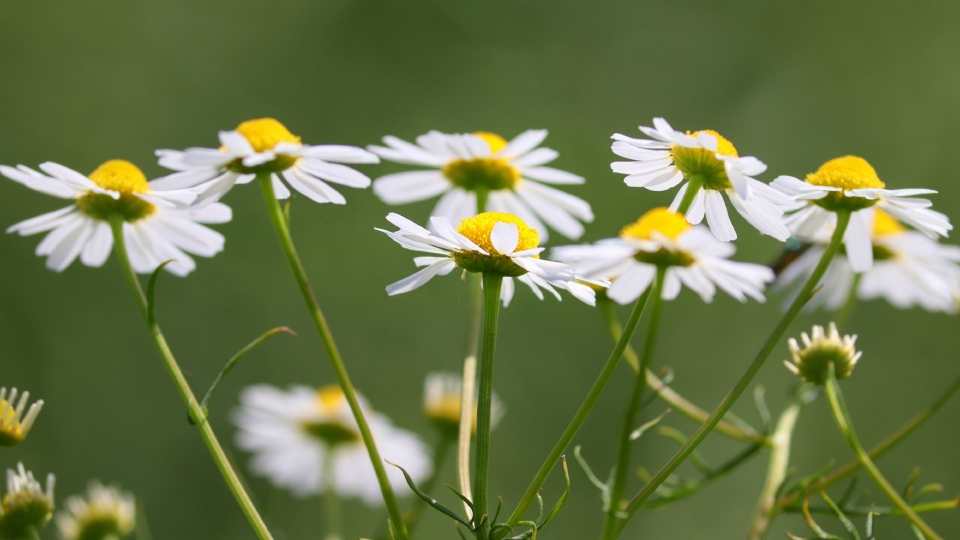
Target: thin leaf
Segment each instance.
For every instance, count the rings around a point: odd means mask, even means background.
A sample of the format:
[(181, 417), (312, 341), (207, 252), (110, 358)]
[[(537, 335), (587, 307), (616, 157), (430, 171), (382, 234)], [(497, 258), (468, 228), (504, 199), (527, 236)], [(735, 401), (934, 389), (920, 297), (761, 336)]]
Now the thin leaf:
[(574, 448), (574, 455), (576, 460), (583, 470), (588, 479), (594, 486), (598, 488), (601, 492), (605, 508), (609, 501), (609, 486), (598, 478), (594, 473), (589, 465), (581, 455), (581, 446), (579, 445)]
[(765, 389), (762, 385), (758, 385), (754, 391), (754, 401), (760, 417), (764, 433), (770, 433), (772, 426), (772, 419), (770, 411), (765, 402)]
[(160, 263), (150, 276), (146, 294), (147, 306), (148, 324), (151, 328), (156, 325), (154, 294), (155, 286), (161, 270), (167, 265), (175, 261), (172, 259)]
[(860, 536), (854, 525), (838, 506), (834, 502), (827, 494), (828, 493), (822, 491), (820, 494), (823, 499), (829, 505), (840, 522), (850, 535), (852, 540), (861, 540)]
[(635, 430), (629, 435), (629, 440), (633, 441), (637, 440), (647, 431), (656, 425), (664, 419), (666, 415), (670, 413), (672, 409), (668, 408), (660, 414), (660, 415), (646, 423), (645, 423)]
[(448, 484), (444, 484), (445, 487), (451, 491), (472, 510), (475, 509), (471, 500), (470, 500), (460, 492)]
[(462, 524), (469, 528), (472, 533), (474, 530), (470, 522), (455, 512), (446, 507), (433, 498), (421, 491), (416, 485), (405, 469), (389, 461), (385, 461), (390, 465), (395, 467), (401, 471), (408, 485), (414, 493), (428, 504), (442, 513)]
[(805, 499), (803, 503), (802, 512), (808, 526), (817, 536), (819, 538), (823, 540), (844, 540), (836, 536), (831, 535), (822, 529), (815, 521), (809, 511), (809, 499)]
[[(546, 518), (539, 526), (541, 528), (545, 527), (559, 512), (565, 503), (569, 494), (571, 485), (568, 467), (565, 455), (561, 457), (565, 480), (565, 489), (550, 513)], [(536, 528), (534, 528), (534, 539), (536, 534)]]

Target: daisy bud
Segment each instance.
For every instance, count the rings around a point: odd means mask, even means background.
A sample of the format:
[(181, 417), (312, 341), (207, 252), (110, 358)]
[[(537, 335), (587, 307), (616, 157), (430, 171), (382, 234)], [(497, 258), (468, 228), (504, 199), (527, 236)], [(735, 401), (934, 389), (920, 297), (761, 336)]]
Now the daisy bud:
[(803, 348), (792, 337), (788, 342), (792, 361), (785, 361), (786, 367), (792, 372), (806, 381), (818, 385), (824, 385), (829, 376), (829, 365), (833, 365), (836, 379), (840, 380), (849, 376), (852, 372), (862, 353), (855, 349), (855, 342), (858, 336), (840, 336), (835, 324), (831, 322), (829, 326), (829, 334), (825, 334), (823, 326), (815, 325), (812, 330), (812, 337), (805, 333), (801, 333)]
[(37, 530), (42, 528), (50, 521), (54, 508), (53, 491), (55, 480), (53, 473), (48, 475), (45, 490), (35, 479), (32, 473), (25, 470), (24, 465), (19, 463), (16, 471), (8, 469), (7, 474), (7, 492), (0, 504), (0, 539), (9, 540), (15, 540), (27, 537), (31, 528)]
[(58, 513), (55, 521), (63, 540), (118, 540), (133, 532), (135, 525), (136, 506), (134, 496), (128, 492), (122, 492), (116, 487), (105, 487), (98, 480), (90, 481), (86, 496), (75, 495), (66, 499), (64, 505), (67, 510)]
[[(436, 372), (428, 374), (425, 381), (424, 392), (424, 411), (426, 416), (441, 432), (455, 437), (459, 431), (461, 404), (461, 397), (462, 381), (459, 375), (448, 372)], [(505, 408), (498, 396), (494, 394), (492, 403), (491, 416), (491, 430), (495, 427), (504, 414)], [(472, 427), (474, 434), (476, 429), (476, 411), (477, 403), (475, 398), (473, 406)]]
[(11, 389), (8, 396), (7, 388), (0, 388), (0, 446), (13, 446), (23, 442), (27, 436), (44, 403), (42, 400), (37, 401), (28, 408), (26, 408), (29, 398), (29, 392), (23, 392), (18, 402), (17, 397), (18, 393), (16, 388)]

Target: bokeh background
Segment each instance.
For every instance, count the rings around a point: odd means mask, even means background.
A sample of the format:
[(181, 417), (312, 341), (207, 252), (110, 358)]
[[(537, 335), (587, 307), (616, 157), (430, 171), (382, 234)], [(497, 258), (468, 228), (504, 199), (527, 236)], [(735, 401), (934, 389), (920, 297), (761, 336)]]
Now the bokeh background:
[[(410, 139), (433, 128), (449, 132), (495, 131), (509, 138), (528, 128), (549, 128), (548, 145), (562, 152), (556, 166), (588, 177), (587, 184), (569, 190), (592, 203), (597, 217), (584, 239), (609, 237), (650, 207), (668, 203), (672, 195), (628, 189), (610, 169), (609, 136), (665, 115), (679, 129), (716, 129), (770, 166), (763, 179), (807, 173), (829, 158), (851, 153), (868, 157), (890, 187), (934, 187), (936, 208), (960, 218), (957, 153), (960, 142), (960, 4), (953, 2), (750, 1), (544, 2), (525, 0), (476, 2), (340, 0), (336, 1), (71, 1), (3, 2), (0, 7), (0, 163), (34, 165), (50, 159), (87, 173), (109, 158), (132, 159), (152, 177), (161, 175), (152, 150), (214, 145), (216, 133), (253, 117), (274, 116), (309, 143), (371, 144), (387, 133)], [(48, 403), (27, 443), (0, 453), (0, 467), (23, 461), (36, 473), (56, 472), (58, 498), (80, 491), (91, 477), (118, 482), (142, 498), (155, 539), (254, 539), (208, 456), (143, 329), (114, 260), (97, 270), (76, 264), (58, 276), (32, 253), (40, 238), (0, 237), (0, 385), (24, 387)], [(457, 278), (439, 279), (412, 294), (389, 299), (382, 288), (413, 271), (410, 255), (373, 230), (390, 210), (369, 191), (348, 190), (346, 207), (319, 206), (300, 198), (293, 202), (293, 232), (358, 387), (397, 423), (436, 440), (420, 411), (422, 379), (429, 370), (460, 368), (467, 291)], [(212, 406), (212, 423), (242, 469), (249, 458), (234, 447), (229, 415), (243, 386), (255, 383), (322, 385), (334, 379), (295, 289), (256, 189), (239, 188), (226, 196), (236, 220), (221, 227), (228, 248), (186, 279), (162, 276), (158, 296), (160, 321), (196, 392), (203, 392), (227, 358), (266, 328), (287, 324), (301, 335), (277, 338), (249, 356), (224, 383)], [(597, 312), (567, 296), (561, 304), (520, 291), (503, 316), (495, 386), (509, 408), (493, 442), (492, 486), (511, 508), (583, 397), (612, 346)], [(859, 305), (849, 325), (865, 353), (855, 376), (843, 385), (864, 442), (875, 443), (913, 415), (959, 374), (957, 319), (873, 302)], [(734, 383), (773, 325), (782, 299), (742, 305), (721, 294), (708, 306), (687, 291), (668, 307), (655, 365), (674, 368), (677, 390), (710, 409)], [(743, 538), (767, 467), (760, 456), (723, 481), (672, 508), (640, 514), (624, 538)], [(942, 481), (949, 496), (960, 492), (960, 402), (953, 401), (915, 436), (879, 462), (890, 478), (900, 485), (917, 465), (923, 481)], [(803, 410), (793, 451), (798, 475), (850, 457), (821, 400)], [(249, 476), (253, 494), (281, 539), (300, 540), (319, 536), (319, 500), (298, 500)], [(630, 377), (622, 369), (576, 440), (597, 470), (606, 471), (613, 458), (613, 444)], [(565, 509), (541, 538), (591, 538), (600, 526), (600, 497), (573, 465), (574, 491)], [(0, 221), (4, 227), (63, 204), (4, 179), (0, 184)], [(758, 377), (776, 414), (795, 384), (779, 361), (787, 355), (783, 343)], [(740, 260), (770, 261), (781, 246), (738, 221)], [(380, 512), (348, 503), (347, 538), (370, 535)], [(658, 436), (641, 442), (642, 465), (656, 470), (676, 447)], [(740, 447), (713, 435), (701, 449), (712, 464), (732, 456)], [(429, 514), (421, 531), (423, 538), (456, 538), (448, 521)], [(928, 519), (946, 538), (960, 535), (957, 513), (940, 513)], [(809, 532), (794, 515), (778, 519), (770, 538)], [(906, 539), (910, 533), (895, 519), (882, 519), (877, 536)], [(400, 208), (406, 216), (424, 221), (434, 201)], [(801, 316), (789, 334), (829, 320), (823, 314)], [(747, 394), (734, 410), (756, 424), (759, 417)], [(548, 504), (560, 494), (557, 472), (545, 488)], [(401, 168), (386, 164), (361, 168), (373, 177)], [(675, 415), (668, 423), (690, 433), (694, 425)], [(885, 502), (866, 480), (867, 501)]]

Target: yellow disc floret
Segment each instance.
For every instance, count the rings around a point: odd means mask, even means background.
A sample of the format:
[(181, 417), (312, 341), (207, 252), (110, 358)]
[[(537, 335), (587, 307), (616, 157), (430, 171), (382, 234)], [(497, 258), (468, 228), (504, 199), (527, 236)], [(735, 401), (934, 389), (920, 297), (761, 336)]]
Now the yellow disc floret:
[(718, 147), (716, 153), (722, 155), (735, 157), (739, 157), (736, 149), (732, 142), (725, 138), (721, 134), (714, 130), (706, 129), (708, 130), (701, 130), (693, 132), (687, 132), (688, 135), (695, 138), (701, 134), (708, 134), (712, 135), (717, 139)]
[(345, 404), (345, 397), (341, 388), (337, 385), (328, 385), (321, 388), (317, 392), (317, 397), (318, 403), (322, 411), (327, 414), (335, 414), (341, 411)]
[(473, 134), (484, 140), (489, 145), (492, 155), (498, 152), (502, 149), (507, 146), (508, 142), (504, 138), (497, 134), (483, 131), (478, 131)]
[(885, 188), (885, 183), (880, 180), (875, 170), (865, 159), (854, 156), (845, 156), (833, 159), (825, 163), (815, 172), (807, 175), (806, 181), (812, 185), (835, 187), (847, 190), (870, 188)]
[(875, 211), (873, 230), (873, 235), (876, 236), (893, 235), (902, 233), (906, 231), (906, 228), (897, 220), (885, 212), (878, 208)]
[(89, 175), (89, 179), (101, 188), (116, 191), (122, 194), (145, 193), (149, 190), (149, 185), (145, 176), (139, 168), (130, 162), (125, 160), (116, 159), (105, 162)]
[(716, 138), (718, 145), (716, 152), (706, 148), (698, 147), (691, 148), (675, 144), (671, 150), (675, 166), (684, 176), (688, 180), (710, 190), (723, 190), (732, 188), (724, 164), (716, 155), (738, 157), (737, 151), (732, 143), (717, 132), (712, 130), (701, 130), (694, 132), (686, 132), (690, 136), (695, 138), (700, 134), (710, 134)]
[(280, 142), (286, 142), (301, 145), (301, 138), (292, 134), (284, 125), (275, 119), (271, 118), (262, 118), (243, 122), (235, 130), (244, 136), (256, 152), (263, 152), (271, 150)]
[(663, 207), (650, 210), (635, 222), (624, 227), (621, 231), (621, 237), (634, 238), (644, 240), (650, 240), (653, 232), (657, 232), (671, 239), (675, 239), (690, 227), (685, 218), (680, 214)]
[(100, 188), (120, 193), (119, 199), (107, 194), (90, 191), (77, 199), (77, 205), (83, 213), (97, 220), (108, 221), (114, 216), (119, 216), (128, 222), (134, 222), (149, 216), (156, 212), (157, 207), (136, 195), (147, 193), (150, 189), (149, 183), (140, 169), (129, 161), (116, 159), (105, 162), (89, 175), (89, 179)]
[(519, 218), (511, 214), (496, 212), (485, 212), (471, 218), (464, 218), (457, 227), (458, 232), (472, 241), (491, 255), (508, 255), (499, 253), (493, 246), (490, 237), (494, 226), (499, 222), (511, 223), (517, 226), (519, 233), (519, 241), (515, 251), (522, 251), (539, 247), (539, 236), (537, 231), (529, 227)]
[(341, 389), (338, 385), (329, 385), (319, 389), (316, 393), (316, 401), (318, 417), (301, 422), (301, 427), (304, 432), (331, 446), (359, 441), (360, 436), (356, 428), (345, 423), (340, 416), (346, 404), (345, 396)]

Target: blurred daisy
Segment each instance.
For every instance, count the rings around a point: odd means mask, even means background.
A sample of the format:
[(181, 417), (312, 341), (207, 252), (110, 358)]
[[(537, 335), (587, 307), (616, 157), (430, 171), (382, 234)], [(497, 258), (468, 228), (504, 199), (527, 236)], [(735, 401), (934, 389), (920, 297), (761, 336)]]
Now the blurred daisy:
[[(424, 411), (426, 416), (438, 429), (451, 437), (455, 438), (459, 432), (462, 384), (461, 375), (449, 372), (434, 372), (427, 375), (424, 387)], [(491, 408), (491, 429), (495, 428), (497, 424), (505, 413), (505, 408), (499, 397), (494, 393)], [(476, 428), (476, 414), (477, 402), (475, 398), (473, 407), (472, 428), (475, 434)]]
[(89, 485), (85, 496), (74, 495), (63, 501), (67, 511), (58, 512), (55, 521), (63, 540), (119, 540), (133, 532), (135, 526), (136, 506), (134, 496), (128, 492), (122, 492), (116, 487), (106, 487), (94, 479)]
[(697, 293), (706, 302), (711, 302), (718, 287), (740, 301), (746, 301), (748, 296), (762, 303), (764, 285), (774, 279), (773, 272), (765, 266), (727, 260), (735, 251), (733, 244), (717, 241), (705, 227), (689, 225), (682, 215), (665, 208), (657, 208), (648, 212), (636, 222), (623, 228), (619, 238), (602, 240), (592, 245), (561, 246), (552, 250), (553, 257), (576, 267), (587, 277), (596, 279), (607, 278), (613, 281), (606, 294), (621, 305), (633, 302), (651, 285), (660, 266), (667, 268), (660, 296), (667, 301), (677, 297), (683, 284)]
[(571, 268), (564, 264), (540, 259), (539, 255), (544, 248), (539, 247), (538, 231), (530, 227), (519, 218), (510, 214), (487, 212), (461, 221), (455, 230), (445, 217), (431, 217), (431, 223), (434, 233), (395, 213), (388, 214), (387, 219), (400, 229), (394, 232), (379, 229), (406, 249), (440, 255), (414, 258), (415, 265), (426, 268), (387, 287), (388, 294), (393, 295), (409, 292), (421, 286), (437, 275), (445, 275), (457, 268), (472, 272), (492, 272), (504, 276), (501, 298), (504, 305), (508, 305), (514, 293), (513, 277), (529, 286), (539, 298), (543, 299), (541, 288), (560, 298), (556, 288), (565, 289), (582, 301), (591, 305), (595, 304), (595, 292), (586, 284), (578, 280)]
[(185, 276), (196, 268), (195, 262), (187, 253), (210, 257), (223, 250), (224, 240), (223, 235), (199, 224), (228, 222), (231, 218), (231, 209), (218, 203), (196, 211), (185, 209), (197, 196), (184, 190), (162, 191), (156, 190), (156, 182), (149, 182), (138, 167), (125, 160), (111, 160), (101, 165), (88, 177), (58, 164), (49, 162), (39, 165), (42, 173), (21, 165), (16, 168), (0, 166), (0, 174), (42, 193), (76, 201), (72, 205), (13, 225), (6, 230), (25, 236), (50, 231), (36, 249), (36, 255), (47, 257), (47, 267), (58, 272), (65, 270), (78, 256), (83, 264), (92, 267), (102, 267), (114, 245), (109, 221), (117, 217), (123, 220), (123, 233), (133, 268), (140, 273), (152, 273), (164, 260), (174, 260), (164, 268), (177, 276)]
[(792, 233), (801, 238), (809, 238), (830, 221), (835, 222), (835, 213), (840, 210), (853, 212), (843, 240), (850, 266), (857, 272), (866, 272), (873, 265), (873, 252), (871, 240), (872, 208), (875, 205), (896, 219), (915, 228), (930, 237), (946, 236), (953, 227), (946, 216), (931, 209), (932, 204), (929, 200), (912, 198), (917, 195), (937, 193), (927, 189), (911, 189), (887, 190), (874, 169), (865, 159), (854, 156), (845, 156), (828, 161), (815, 172), (807, 175), (805, 182), (791, 176), (779, 176), (771, 185), (797, 200), (795, 207), (798, 211), (787, 218), (786, 222)]
[(153, 181), (157, 189), (194, 189), (199, 195), (196, 206), (220, 199), (236, 184), (247, 184), (258, 174), (270, 174), (275, 197), (284, 200), (291, 195), (287, 185), (317, 203), (346, 204), (344, 197), (327, 182), (355, 188), (367, 188), (371, 181), (366, 175), (339, 163), (378, 163), (377, 156), (357, 147), (337, 145), (305, 145), (280, 122), (269, 117), (242, 122), (234, 131), (219, 132), (220, 148), (189, 148), (183, 151), (171, 150), (156, 150), (161, 166), (178, 172)]
[(44, 404), (43, 400), (38, 400), (27, 408), (30, 393), (24, 391), (17, 402), (18, 392), (16, 388), (11, 389), (8, 396), (7, 390), (4, 386), (0, 391), (0, 446), (13, 446), (23, 442), (31, 429)]
[[(241, 395), (241, 406), (234, 412), (234, 422), (240, 429), (235, 440), (239, 447), (254, 453), (250, 466), (256, 474), (267, 477), (274, 485), (288, 489), (296, 496), (305, 497), (332, 489), (341, 496), (356, 497), (373, 506), (383, 505), (381, 493), (375, 472), (348, 404), (339, 386), (332, 385), (316, 390), (303, 386), (291, 386), (286, 392), (265, 384), (246, 388)], [(360, 397), (365, 416), (384, 459), (404, 467), (416, 482), (429, 476), (431, 469), (429, 450), (414, 433), (394, 427), (388, 418), (371, 410), (365, 400)], [(397, 468), (389, 467), (387, 472), (391, 485), (402, 494), (408, 492), (403, 475)]]
[[(449, 223), (459, 223), (461, 219), (476, 215), (480, 210), (514, 214), (538, 231), (543, 242), (548, 239), (547, 225), (572, 240), (582, 236), (584, 229), (580, 221), (591, 222), (594, 217), (588, 202), (543, 184), (583, 184), (583, 177), (543, 165), (556, 159), (559, 154), (550, 148), (537, 148), (547, 135), (547, 130), (528, 130), (508, 142), (494, 133), (448, 134), (432, 131), (417, 138), (416, 145), (391, 136), (382, 138), (387, 147), (369, 146), (370, 150), (382, 158), (400, 163), (431, 167), (431, 170), (419, 170), (386, 175), (377, 179), (373, 186), (374, 191), (386, 204), (401, 204), (428, 199), (443, 194), (431, 215), (446, 218)], [(478, 209), (478, 193), (488, 196), (485, 209)]]
[(685, 214), (688, 222), (698, 225), (705, 216), (710, 229), (720, 241), (733, 241), (737, 236), (722, 196), (724, 192), (731, 204), (747, 221), (761, 232), (784, 242), (791, 235), (782, 221), (783, 212), (793, 204), (793, 199), (752, 177), (766, 171), (766, 165), (756, 158), (749, 156), (741, 157), (732, 143), (714, 130), (705, 130), (683, 133), (675, 130), (662, 118), (653, 118), (654, 127), (639, 126), (639, 130), (652, 139), (640, 139), (614, 134), (613, 152), (632, 161), (612, 162), (611, 167), (614, 172), (626, 174), (625, 183), (631, 187), (640, 187), (655, 191), (666, 191), (686, 181), (678, 192), (670, 208), (676, 212), (685, 200), (689, 206)]
[[(916, 231), (908, 230), (901, 223), (879, 208), (870, 208), (863, 214), (872, 219), (871, 250), (874, 263), (871, 269), (861, 274), (856, 293), (858, 298), (864, 300), (884, 298), (896, 307), (902, 309), (918, 306), (930, 311), (957, 313), (957, 299), (960, 295), (960, 247), (941, 244)], [(856, 274), (845, 253), (839, 253), (828, 268), (821, 283), (822, 290), (812, 298), (808, 307), (837, 310), (844, 306), (856, 281)], [(793, 297), (810, 275), (822, 256), (833, 230), (835, 217), (831, 216), (818, 233), (808, 240), (815, 242), (803, 254), (785, 268), (777, 278), (777, 288), (793, 290)]]
[(7, 469), (7, 492), (0, 501), (0, 538), (11, 539), (28, 538), (32, 530), (39, 530), (46, 526), (51, 519), (54, 508), (54, 497), (53, 493), (55, 478), (53, 474), (48, 475), (45, 488), (34, 478), (33, 474), (25, 469), (22, 463), (19, 463), (16, 470)]

